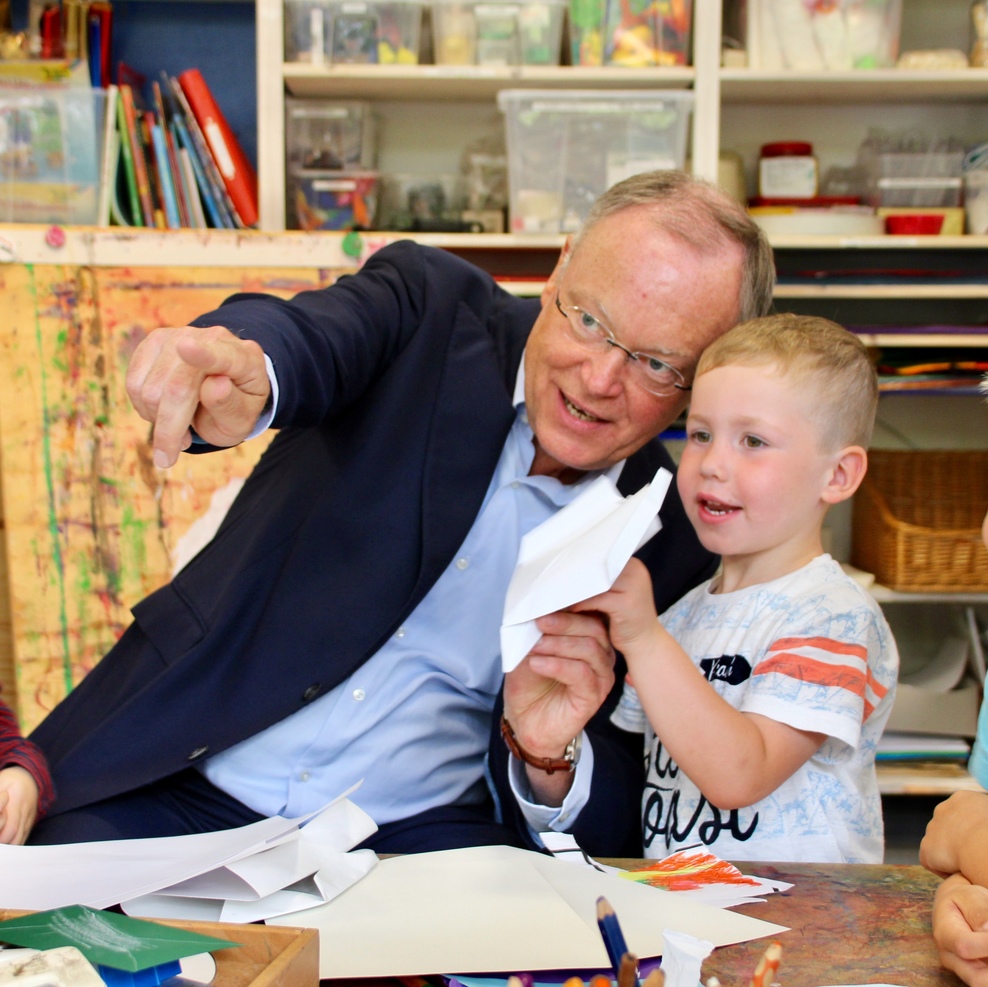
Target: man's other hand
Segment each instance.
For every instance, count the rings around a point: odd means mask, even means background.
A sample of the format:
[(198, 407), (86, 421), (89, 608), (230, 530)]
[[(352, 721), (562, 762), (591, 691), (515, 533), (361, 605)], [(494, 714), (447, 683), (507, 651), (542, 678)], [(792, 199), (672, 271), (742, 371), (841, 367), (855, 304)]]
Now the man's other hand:
[[(600, 707), (613, 686), (615, 655), (600, 615), (565, 611), (542, 617), (537, 621), (542, 637), (521, 663), (505, 677), (504, 694), (505, 714), (522, 748), (535, 757), (561, 758), (568, 743), (581, 732)], [(571, 772), (555, 772), (550, 775), (526, 763), (526, 770), (533, 794), (542, 805), (560, 805), (572, 784)]]
[(167, 468), (174, 464), (180, 452), (191, 444), (191, 428), (205, 441), (215, 446), (228, 447), (243, 441), (253, 430), (271, 392), (263, 352), (257, 342), (241, 339), (222, 326), (207, 327), (160, 328), (149, 334), (135, 350), (128, 369), (126, 381), (127, 392), (137, 412), (153, 426), (153, 456), (156, 467)]

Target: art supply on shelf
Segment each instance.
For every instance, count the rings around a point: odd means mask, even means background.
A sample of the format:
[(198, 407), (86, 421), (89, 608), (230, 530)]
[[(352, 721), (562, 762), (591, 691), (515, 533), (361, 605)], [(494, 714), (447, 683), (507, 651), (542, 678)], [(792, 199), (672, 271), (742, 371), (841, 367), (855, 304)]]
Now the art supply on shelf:
[(819, 180), (818, 163), (811, 143), (799, 141), (765, 143), (761, 148), (759, 162), (759, 195), (764, 198), (811, 199), (817, 195)]

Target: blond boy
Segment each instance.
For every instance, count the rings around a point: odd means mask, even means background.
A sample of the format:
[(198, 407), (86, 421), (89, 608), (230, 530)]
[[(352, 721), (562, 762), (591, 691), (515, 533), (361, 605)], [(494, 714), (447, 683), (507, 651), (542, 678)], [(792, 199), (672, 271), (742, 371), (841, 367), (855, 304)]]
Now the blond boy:
[(827, 320), (783, 314), (751, 321), (728, 332), (705, 351), (698, 365), (677, 481), (684, 506), (705, 547), (722, 555), (722, 570), (656, 619), (647, 571), (633, 559), (611, 590), (577, 607), (606, 614), (612, 645), (626, 656), (631, 680), (612, 718), (619, 726), (646, 732), (647, 779), (643, 800), (643, 839), (647, 855), (660, 857), (680, 847), (704, 844), (726, 860), (881, 862), (883, 854), (882, 812), (874, 767), (875, 748), (891, 709), (898, 665), (896, 646), (878, 605), (822, 550), (822, 524), (830, 506), (850, 498), (863, 478), (877, 401), (877, 381), (864, 347), (854, 335)]

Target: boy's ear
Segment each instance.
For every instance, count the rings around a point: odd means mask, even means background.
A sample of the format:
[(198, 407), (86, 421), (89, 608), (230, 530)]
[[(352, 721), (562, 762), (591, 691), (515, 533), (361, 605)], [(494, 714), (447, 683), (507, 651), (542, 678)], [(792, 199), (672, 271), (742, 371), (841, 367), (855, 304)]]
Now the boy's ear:
[(830, 477), (821, 494), (822, 500), (828, 504), (835, 504), (850, 498), (858, 488), (864, 477), (867, 469), (867, 452), (862, 446), (850, 446), (841, 450), (837, 455)]

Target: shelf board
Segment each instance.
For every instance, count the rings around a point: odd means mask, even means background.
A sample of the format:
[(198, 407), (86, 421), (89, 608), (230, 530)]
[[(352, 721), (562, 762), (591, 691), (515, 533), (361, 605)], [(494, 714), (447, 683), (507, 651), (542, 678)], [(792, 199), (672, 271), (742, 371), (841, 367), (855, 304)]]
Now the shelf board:
[(774, 249), (779, 250), (791, 249), (838, 250), (856, 249), (907, 250), (988, 250), (988, 235), (946, 235), (924, 236), (888, 235), (864, 236), (822, 235), (774, 235), (769, 238)]
[(285, 63), (283, 67), (284, 84), (291, 95), (308, 97), (321, 96), (387, 100), (433, 100), (492, 101), (500, 90), (511, 88), (589, 90), (687, 88), (693, 84), (694, 70), (690, 67), (652, 68), (644, 71), (611, 67), (531, 66), (367, 65), (314, 65), (303, 63)]
[(988, 604), (988, 592), (965, 591), (957, 592), (904, 592), (893, 590), (883, 585), (875, 583), (868, 587), (868, 591), (878, 603), (904, 603), (908, 604), (925, 603)]
[[(823, 283), (801, 284), (780, 284), (776, 286), (775, 297), (789, 299), (836, 298), (861, 299), (936, 299), (941, 298), (964, 299), (988, 299), (988, 282), (982, 284), (962, 283), (955, 281), (915, 283), (900, 284), (892, 283), (860, 284), (835, 284)], [(985, 337), (981, 336), (981, 344), (985, 344)]]
[(884, 795), (946, 795), (962, 790), (979, 792), (984, 791), (963, 765), (947, 762), (934, 762), (902, 763), (879, 762), (876, 766), (879, 790)]
[(988, 91), (988, 69), (973, 68), (923, 71), (890, 68), (839, 72), (782, 72), (747, 69), (721, 69), (721, 99), (725, 103), (797, 103), (818, 105), (840, 103), (898, 102), (902, 103), (983, 101)]

